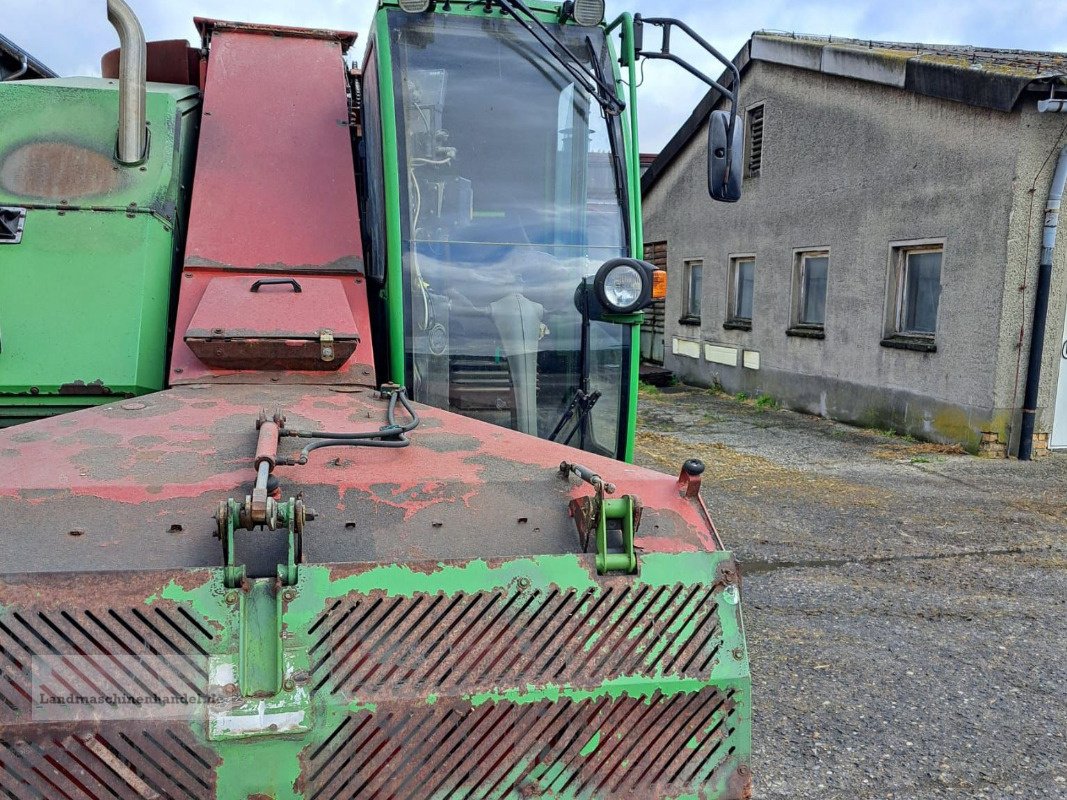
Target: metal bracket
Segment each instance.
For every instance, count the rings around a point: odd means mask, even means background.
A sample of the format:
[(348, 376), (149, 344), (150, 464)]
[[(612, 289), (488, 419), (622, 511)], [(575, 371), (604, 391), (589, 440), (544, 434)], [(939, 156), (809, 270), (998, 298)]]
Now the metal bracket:
[(320, 340), (320, 357), (323, 362), (332, 362), (335, 357), (334, 337), (332, 331), (328, 329), (325, 329), (320, 332), (319, 342)]
[[(595, 530), (596, 564), (598, 573), (602, 575), (612, 572), (637, 573), (638, 562), (633, 539), (640, 524), (642, 507), (639, 499), (632, 495), (626, 495), (617, 499), (607, 499), (606, 494), (614, 494), (617, 486), (607, 482), (587, 468), (564, 461), (560, 466), (560, 473), (567, 478), (572, 474), (594, 487), (595, 496), (571, 500), (570, 513), (575, 520), (583, 550), (588, 550), (590, 536)], [(608, 523), (613, 520), (619, 520), (621, 530), (622, 552), (608, 552)]]
[(266, 497), (266, 517), (263, 523), (254, 523), (252, 512), (252, 496), (246, 496), (244, 503), (239, 503), (233, 499), (220, 503), (215, 518), (217, 525), (217, 536), (223, 541), (224, 563), (224, 582), (227, 589), (241, 588), (246, 576), (245, 565), (236, 563), (235, 533), (239, 530), (254, 532), (257, 525), (276, 531), (281, 524), (288, 527), (288, 549), (287, 563), (278, 565), (277, 579), (283, 587), (295, 585), (298, 578), (298, 565), (301, 559), (301, 536), (308, 513), (302, 500), (293, 499), (280, 503), (270, 497)]
[(27, 210), (20, 207), (0, 207), (0, 245), (12, 245), (19, 244), (22, 239)]

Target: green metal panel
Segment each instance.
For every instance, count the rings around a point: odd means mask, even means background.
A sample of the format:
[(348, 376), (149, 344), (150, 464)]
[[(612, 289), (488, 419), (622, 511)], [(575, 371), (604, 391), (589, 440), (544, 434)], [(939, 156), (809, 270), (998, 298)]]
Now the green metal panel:
[[(19, 656), (26, 668), (7, 667), (11, 687), (23, 685), (33, 659), (62, 659), (67, 668), (107, 676), (108, 694), (153, 695), (179, 678), (183, 693), (205, 698), (180, 719), (154, 720), (150, 710), (126, 706), (92, 726), (96, 746), (88, 753), (70, 718), (24, 724), (34, 713), (28, 691), (0, 693), (0, 722), (13, 775), (50, 796), (50, 787), (109, 750), (114, 771), (100, 773), (118, 796), (137, 788), (144, 796), (246, 798), (394, 797), (694, 798), (733, 800), (747, 797), (751, 758), (751, 688), (735, 563), (729, 553), (645, 553), (635, 576), (598, 576), (591, 556), (560, 555), (506, 560), (416, 564), (302, 565), (292, 587), (261, 577), (243, 589), (226, 589), (223, 569), (130, 574), (100, 590), (99, 575), (67, 574), (60, 590), (45, 576), (9, 576), (0, 582), (0, 645)], [(250, 625), (245, 590), (263, 601)]]
[(148, 83), (146, 114), (150, 135), (149, 157), (140, 166), (121, 168), (113, 158), (117, 141), (118, 94), (116, 81), (85, 78), (74, 78), (0, 83), (0, 116), (4, 123), (0, 131), (0, 206), (57, 207), (61, 205), (125, 210), (134, 203), (137, 211), (151, 211), (164, 220), (175, 221), (195, 142), (195, 114), (200, 103), (197, 87)]
[[(217, 771), (218, 797), (241, 798), (257, 792), (277, 798), (329, 795), (340, 783), (329, 778), (354, 760), (366, 763), (349, 788), (373, 773), (415, 773), (424, 765), (399, 753), (415, 754), (423, 741), (401, 736), (404, 721), (439, 712), (445, 719), (475, 720), (488, 703), (499, 717), (497, 732), (506, 743), (504, 719), (520, 719), (525, 706), (539, 706), (546, 718), (559, 703), (588, 709), (590, 724), (566, 727), (568, 736), (581, 728), (579, 763), (564, 766), (564, 754), (535, 765), (533, 755), (555, 731), (517, 732), (515, 743), (501, 744), (507, 757), (498, 770), (444, 781), (424, 797), (499, 796), (489, 787), (503, 776), (498, 792), (514, 781), (516, 789), (500, 796), (578, 797), (667, 796), (733, 797), (728, 781), (750, 762), (750, 677), (737, 587), (715, 582), (733, 562), (729, 553), (645, 554), (639, 576), (598, 579), (588, 557), (560, 556), (447, 565), (369, 565), (353, 570), (303, 565), (296, 585), (284, 590), (271, 579), (261, 581), (277, 594), (284, 653), (279, 663), (274, 649), (263, 646), (263, 669), (280, 663), (282, 690), (269, 698), (249, 697), (241, 708), (211, 709), (203, 736), (222, 762)], [(221, 571), (193, 591), (171, 582), (157, 599), (181, 602), (223, 632), (218, 649), (209, 654), (209, 675), (239, 674), (241, 609), (222, 589)], [(645, 756), (641, 748), (667, 745), (667, 738), (688, 725), (693, 728), (676, 759), (718, 751), (669, 795), (639, 779), (660, 754)], [(592, 710), (600, 703), (606, 709), (624, 698), (648, 710), (639, 738), (627, 739), (622, 731), (639, 731), (603, 710), (603, 719)], [(576, 791), (581, 782), (572, 779), (589, 759), (593, 775), (607, 767), (628, 791)], [(447, 742), (455, 750), (444, 763), (470, 769), (477, 752), (474, 729)], [(398, 752), (391, 757), (352, 735), (357, 726), (379, 726)], [(694, 727), (691, 710), (714, 702), (699, 695), (710, 690), (730, 699), (727, 708)], [(538, 637), (550, 636), (557, 627), (558, 680), (545, 680), (536, 667), (551, 655)], [(715, 654), (705, 671), (682, 662), (693, 642), (715, 632), (705, 650)], [(694, 588), (709, 593), (706, 618), (680, 613), (681, 599)], [(595, 668), (597, 642), (613, 651), (630, 649), (615, 673)], [(415, 681), (410, 672), (447, 651), (447, 660)], [(226, 717), (248, 712), (261, 727), (241, 730)], [(552, 597), (574, 597), (573, 604), (554, 609)], [(373, 673), (379, 679), (356, 680), (352, 671)], [(507, 670), (511, 657), (530, 663)], [(480, 598), (494, 598), (491, 608), (477, 606)], [(508, 655), (491, 665), (495, 648)], [(612, 750), (628, 755), (614, 759), (606, 754)], [(627, 601), (611, 603), (621, 593)]]
[(0, 205), (27, 209), (22, 242), (0, 246), (0, 426), (163, 388), (172, 279), (180, 246), (196, 137), (199, 93), (196, 87), (150, 84), (146, 103), (151, 143), (144, 163), (122, 168), (113, 158), (117, 132), (118, 92), (114, 80), (58, 79), (0, 85)]

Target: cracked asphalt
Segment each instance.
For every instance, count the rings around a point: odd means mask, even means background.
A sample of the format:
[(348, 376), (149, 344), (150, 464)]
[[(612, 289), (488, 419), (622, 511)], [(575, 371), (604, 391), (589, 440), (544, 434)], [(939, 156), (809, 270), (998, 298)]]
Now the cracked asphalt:
[(742, 563), (745, 613), (753, 676), (755, 797), (773, 799), (1067, 798), (1067, 454), (1028, 463), (982, 459), (790, 412), (760, 408), (700, 389), (677, 387), (642, 395), (638, 461), (674, 473), (685, 458), (698, 457), (707, 462), (702, 491), (723, 538)]

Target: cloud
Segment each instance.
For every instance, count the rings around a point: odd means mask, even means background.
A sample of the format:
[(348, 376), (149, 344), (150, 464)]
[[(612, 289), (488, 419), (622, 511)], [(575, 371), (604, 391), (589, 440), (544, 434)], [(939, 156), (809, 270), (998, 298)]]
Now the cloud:
[[(828, 0), (755, 0), (730, 4), (687, 0), (608, 0), (609, 17), (630, 9), (650, 16), (674, 16), (684, 19), (729, 58), (737, 52), (754, 29), (769, 29), (895, 41), (967, 44), (1003, 48), (1061, 51), (1067, 49), (1067, 4), (1060, 0), (973, 0), (965, 4), (954, 0), (900, 0), (891, 4), (878, 0), (835, 2)], [(363, 41), (375, 4), (372, 0), (200, 0), (178, 3), (171, 0), (132, 0), (150, 39), (185, 38), (197, 40), (191, 17), (200, 16), (302, 26), (358, 30)], [(18, 12), (5, 15), (4, 33), (61, 74), (98, 73), (98, 57), (118, 43), (106, 19), (102, 0), (2, 0), (0, 4), (18, 3)], [(654, 152), (661, 148), (706, 93), (706, 86), (673, 65), (653, 62), (646, 67), (641, 92), (642, 150)], [(716, 61), (697, 47), (676, 38), (672, 49), (711, 75), (718, 77), (722, 69)]]

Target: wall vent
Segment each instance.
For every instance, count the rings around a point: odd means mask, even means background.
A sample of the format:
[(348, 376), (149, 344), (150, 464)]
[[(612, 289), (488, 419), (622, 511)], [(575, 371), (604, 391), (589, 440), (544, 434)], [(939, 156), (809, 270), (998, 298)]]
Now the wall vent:
[(761, 174), (764, 131), (764, 106), (761, 104), (749, 110), (747, 115), (748, 153), (746, 164), (746, 176), (751, 177)]

